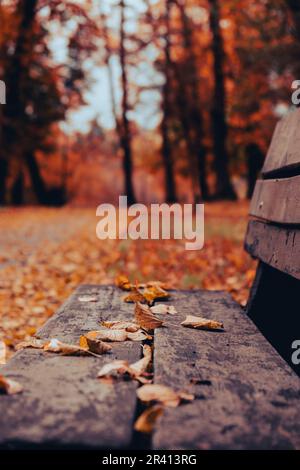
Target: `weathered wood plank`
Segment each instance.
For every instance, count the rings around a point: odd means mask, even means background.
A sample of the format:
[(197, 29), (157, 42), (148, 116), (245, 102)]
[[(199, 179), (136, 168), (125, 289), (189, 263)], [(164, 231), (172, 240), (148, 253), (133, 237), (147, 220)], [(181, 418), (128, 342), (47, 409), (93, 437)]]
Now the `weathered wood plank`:
[[(175, 294), (172, 300), (179, 313), (171, 319), (174, 326), (155, 330), (154, 366), (156, 383), (161, 383), (171, 386), (177, 390), (194, 392), (198, 398), (193, 402), (174, 409), (168, 408), (158, 422), (153, 438), (154, 449), (282, 449), (300, 448), (300, 380), (264, 338), (228, 294), (201, 291), (193, 293), (188, 292)], [(225, 326), (225, 333), (198, 331), (177, 326), (187, 314), (199, 315), (223, 321)], [(192, 379), (201, 381), (196, 385), (191, 384)]]
[(291, 112), (280, 121), (277, 124), (262, 172), (266, 175), (277, 170), (291, 168), (300, 164), (300, 110), (298, 109)]
[(258, 180), (255, 189), (250, 208), (250, 215), (255, 216), (270, 221), (285, 224), (300, 224), (300, 176), (296, 176), (291, 178), (264, 180)]
[(255, 220), (249, 222), (245, 243), (245, 249), (254, 257), (259, 259), (267, 264), (300, 280), (300, 230), (275, 226), (259, 221), (253, 221)]
[[(131, 443), (136, 404), (136, 382), (120, 382), (115, 385), (105, 385), (96, 379), (97, 372), (103, 364), (114, 359), (138, 360), (141, 355), (141, 347), (139, 343), (127, 342), (113, 345), (113, 352), (100, 358), (88, 357), (66, 357), (34, 350), (19, 351), (14, 357), (0, 372), (20, 382), (24, 387), (23, 393), (15, 396), (0, 395), (0, 448), (22, 448), (30, 446), (41, 448), (53, 447), (58, 448), (70, 446), (80, 448), (85, 446), (100, 448), (127, 448)], [(122, 302), (120, 291), (112, 287), (88, 286), (81, 286), (58, 312), (39, 332), (42, 338), (56, 337), (64, 341), (73, 342), (77, 341), (82, 333), (99, 328), (99, 321), (107, 319), (124, 319), (132, 316), (132, 306)], [(80, 295), (95, 295), (99, 300), (94, 303), (85, 303), (77, 301)]]

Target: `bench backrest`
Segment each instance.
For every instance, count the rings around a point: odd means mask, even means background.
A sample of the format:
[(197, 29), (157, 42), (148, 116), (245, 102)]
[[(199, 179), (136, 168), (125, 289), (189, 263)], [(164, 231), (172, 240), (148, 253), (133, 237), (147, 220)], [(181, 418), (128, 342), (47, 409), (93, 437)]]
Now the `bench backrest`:
[(250, 209), (250, 220), (245, 242), (245, 248), (251, 255), (260, 260), (259, 266), (247, 309), (249, 314), (262, 331), (285, 358), (295, 369), (295, 364), (291, 363), (293, 340), (300, 340), (300, 206), (300, 108), (291, 112), (277, 124), (262, 172), (261, 178), (257, 181)]

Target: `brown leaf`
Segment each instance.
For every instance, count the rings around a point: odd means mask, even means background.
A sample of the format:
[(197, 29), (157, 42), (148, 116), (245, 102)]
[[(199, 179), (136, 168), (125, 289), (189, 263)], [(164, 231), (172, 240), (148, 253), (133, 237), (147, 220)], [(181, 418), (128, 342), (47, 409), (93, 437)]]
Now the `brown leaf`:
[(85, 349), (87, 349), (92, 352), (98, 355), (101, 355), (110, 352), (112, 348), (112, 346), (108, 344), (101, 340), (97, 339), (90, 338), (87, 336), (82, 336), (80, 339), (80, 346)]
[(141, 327), (142, 328), (146, 330), (152, 330), (154, 329), (162, 326), (164, 322), (157, 318), (151, 311), (149, 307), (138, 302), (135, 307), (135, 319), (136, 321)]
[(148, 345), (144, 345), (143, 348), (143, 355), (144, 357), (138, 361), (132, 364), (130, 364), (129, 368), (131, 376), (139, 376), (143, 374), (147, 369), (152, 359), (152, 350), (150, 346)]
[(135, 287), (134, 287), (130, 293), (126, 296), (123, 298), (124, 302), (131, 303), (141, 302), (142, 303), (146, 303), (146, 301), (147, 301), (142, 293)]
[(128, 338), (128, 333), (124, 330), (120, 330), (104, 329), (102, 330), (92, 331), (84, 335), (86, 337), (93, 340), (98, 340), (112, 342), (123, 342), (127, 340)]
[(6, 364), (6, 344), (2, 341), (0, 341), (0, 363), (1, 365)]
[(99, 372), (97, 376), (98, 378), (107, 377), (113, 374), (113, 373), (117, 373), (121, 371), (127, 370), (129, 365), (128, 361), (122, 360), (116, 360), (104, 365)]
[(9, 395), (11, 395), (19, 393), (23, 391), (23, 387), (17, 382), (13, 380), (0, 375), (0, 391), (1, 391)]
[(148, 384), (143, 386), (137, 390), (137, 395), (139, 399), (143, 402), (152, 402), (152, 401), (161, 403), (166, 406), (171, 407), (177, 407), (183, 401), (191, 401), (194, 399), (194, 395), (184, 393), (180, 393), (176, 392), (168, 386), (156, 384)]
[(132, 287), (132, 286), (128, 278), (124, 275), (120, 275), (116, 277), (115, 281), (115, 285), (123, 290), (128, 291), (130, 291)]
[(154, 287), (147, 288), (143, 293), (143, 295), (149, 305), (152, 305), (154, 301), (159, 300), (165, 300), (169, 298), (169, 293), (167, 292), (163, 289), (157, 286), (152, 286)]
[(124, 329), (128, 332), (129, 332), (133, 333), (138, 331), (140, 329), (139, 325), (136, 324), (132, 322), (124, 321), (105, 321), (101, 323), (101, 325), (107, 328), (113, 329), (117, 329), (121, 330)]
[(163, 413), (163, 406), (159, 405), (154, 405), (143, 412), (136, 421), (134, 427), (135, 430), (139, 432), (146, 433), (151, 433), (154, 429), (157, 420)]
[(139, 341), (152, 340), (152, 336), (148, 335), (146, 332), (141, 329), (140, 329), (136, 332), (132, 332), (134, 333), (128, 332), (127, 334), (127, 338), (131, 341)]
[(165, 304), (160, 304), (150, 307), (150, 310), (155, 314), (169, 314), (173, 315), (177, 313), (177, 312), (174, 306)]
[(47, 341), (34, 338), (31, 338), (27, 341), (25, 341), (18, 344), (15, 349), (18, 351), (19, 350), (27, 348), (42, 349), (43, 349)]
[(223, 323), (217, 321), (211, 320), (201, 317), (194, 316), (192, 315), (188, 315), (185, 320), (181, 323), (182, 326), (196, 329), (215, 330), (219, 330), (224, 328)]
[(84, 352), (86, 353), (87, 351), (81, 347), (76, 345), (64, 343), (55, 338), (54, 338), (47, 342), (44, 346), (44, 350), (49, 352), (60, 353), (66, 355), (73, 355), (80, 354)]

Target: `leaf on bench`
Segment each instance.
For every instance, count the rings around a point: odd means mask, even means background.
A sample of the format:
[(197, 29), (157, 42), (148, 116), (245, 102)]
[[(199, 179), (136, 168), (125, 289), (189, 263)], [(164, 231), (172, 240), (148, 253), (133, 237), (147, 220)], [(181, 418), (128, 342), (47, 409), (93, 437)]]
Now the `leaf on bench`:
[(129, 303), (135, 303), (137, 302), (146, 303), (147, 301), (143, 294), (140, 290), (135, 287), (133, 287), (131, 293), (126, 296), (123, 298), (124, 302)]
[(108, 364), (104, 365), (97, 375), (98, 378), (104, 378), (113, 377), (115, 374), (124, 376), (127, 375), (131, 378), (139, 381), (144, 384), (150, 381), (144, 377), (152, 359), (152, 348), (148, 345), (143, 345), (143, 358), (139, 360), (132, 364), (129, 364), (128, 361), (120, 360), (115, 360)]
[(29, 340), (25, 341), (22, 342), (17, 345), (15, 349), (18, 351), (19, 350), (29, 348), (39, 349), (43, 349), (47, 341), (34, 338), (30, 338)]
[(143, 412), (136, 421), (134, 427), (135, 430), (139, 432), (150, 434), (153, 430), (155, 426), (157, 420), (163, 413), (164, 409), (162, 405), (154, 405)]
[(116, 277), (115, 282), (116, 286), (123, 290), (128, 291), (130, 291), (132, 287), (132, 286), (127, 276), (123, 275), (120, 275)]
[(97, 302), (97, 297), (93, 296), (86, 295), (78, 297), (78, 300), (81, 302)]
[(0, 375), (0, 391), (1, 391), (9, 395), (17, 394), (23, 391), (23, 387), (17, 382), (4, 376)]
[(143, 402), (157, 402), (162, 404), (168, 407), (177, 407), (181, 402), (186, 401), (193, 401), (195, 397), (191, 394), (176, 392), (171, 388), (167, 386), (163, 385), (155, 384), (149, 384), (145, 385), (137, 390), (137, 395), (139, 399)]
[(175, 307), (171, 305), (161, 304), (160, 304), (150, 307), (150, 310), (155, 314), (169, 314), (173, 315), (177, 313), (177, 311)]
[(217, 321), (191, 315), (188, 315), (185, 320), (181, 323), (182, 326), (196, 329), (215, 330), (219, 330), (224, 329), (224, 327), (223, 323)]
[(87, 349), (92, 352), (98, 355), (106, 354), (107, 353), (111, 351), (112, 348), (113, 347), (101, 340), (90, 338), (86, 336), (81, 336), (79, 346), (80, 344), (80, 347), (86, 350)]
[(128, 332), (134, 333), (140, 330), (140, 326), (135, 323), (131, 322), (124, 321), (120, 321), (116, 320), (117, 321), (104, 321), (100, 324), (106, 328), (121, 330), (125, 329)]
[(164, 322), (162, 321), (153, 314), (149, 307), (138, 302), (135, 307), (135, 319), (136, 321), (141, 327), (142, 328), (146, 330), (153, 330), (162, 326)]

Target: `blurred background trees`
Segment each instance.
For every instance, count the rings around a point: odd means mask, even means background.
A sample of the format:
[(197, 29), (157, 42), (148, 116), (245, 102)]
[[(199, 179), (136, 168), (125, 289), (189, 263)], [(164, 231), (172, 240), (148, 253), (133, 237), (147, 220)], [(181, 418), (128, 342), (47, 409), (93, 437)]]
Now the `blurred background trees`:
[(215, 200), (251, 196), (255, 179), (261, 167), (276, 121), (291, 108), (291, 82), (300, 76), (300, 5), (296, 0), (114, 0), (1, 0), (0, 5), (0, 79), (5, 81), (7, 89), (6, 105), (0, 105), (0, 204), (32, 204), (61, 205), (67, 203), (92, 205), (102, 202), (115, 202), (119, 194), (127, 194), (130, 203), (134, 202)]

